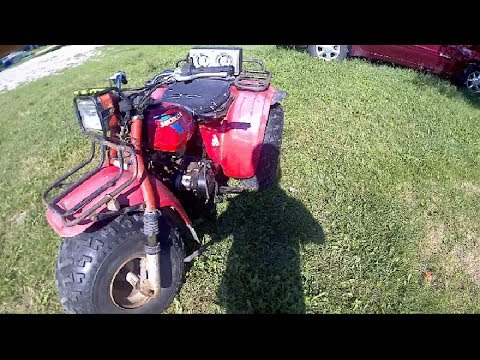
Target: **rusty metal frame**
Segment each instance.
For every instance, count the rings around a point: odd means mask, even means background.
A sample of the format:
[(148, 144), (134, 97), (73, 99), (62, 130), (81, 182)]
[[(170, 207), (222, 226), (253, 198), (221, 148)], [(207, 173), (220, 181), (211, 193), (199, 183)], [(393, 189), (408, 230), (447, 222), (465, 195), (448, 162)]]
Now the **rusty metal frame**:
[(263, 62), (259, 60), (251, 59), (244, 59), (243, 62), (246, 63), (250, 63), (258, 65), (258, 69), (251, 69), (243, 68), (242, 72), (236, 77), (234, 81), (234, 85), (240, 90), (252, 91), (259, 92), (266, 91), (270, 85), (272, 77), (272, 72), (265, 70), (265, 66)]

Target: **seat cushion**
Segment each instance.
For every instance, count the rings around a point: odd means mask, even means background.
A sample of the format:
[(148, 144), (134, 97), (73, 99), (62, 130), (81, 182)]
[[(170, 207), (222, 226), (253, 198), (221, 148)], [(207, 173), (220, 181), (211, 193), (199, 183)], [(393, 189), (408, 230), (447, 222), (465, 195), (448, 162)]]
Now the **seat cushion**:
[(194, 115), (202, 116), (203, 115), (213, 113), (224, 106), (230, 97), (230, 81), (218, 79), (197, 79), (187, 82), (178, 82), (169, 86), (163, 95), (161, 100), (165, 102), (178, 104), (188, 108), (192, 111)]

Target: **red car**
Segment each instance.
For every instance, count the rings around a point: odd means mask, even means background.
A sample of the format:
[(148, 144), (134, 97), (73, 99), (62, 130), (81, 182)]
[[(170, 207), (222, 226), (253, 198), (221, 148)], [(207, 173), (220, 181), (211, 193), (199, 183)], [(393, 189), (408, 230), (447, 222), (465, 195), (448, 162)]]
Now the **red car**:
[(480, 94), (480, 45), (300, 45), (299, 47), (306, 48), (311, 55), (317, 58), (328, 61), (332, 60), (343, 61), (347, 56), (371, 58), (398, 64), (416, 69), (425, 70), (443, 76), (447, 77), (475, 92)]

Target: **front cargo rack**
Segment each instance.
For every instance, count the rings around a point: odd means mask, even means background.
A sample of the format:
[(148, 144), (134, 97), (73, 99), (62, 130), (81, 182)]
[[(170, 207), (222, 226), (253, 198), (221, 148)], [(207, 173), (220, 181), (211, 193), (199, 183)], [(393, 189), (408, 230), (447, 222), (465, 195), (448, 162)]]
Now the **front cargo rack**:
[[(126, 209), (99, 214), (94, 213), (101, 207), (113, 199), (133, 182), (137, 176), (138, 170), (138, 165), (135, 150), (129, 145), (119, 144), (94, 136), (92, 138), (92, 150), (89, 158), (55, 181), (52, 185), (47, 188), (42, 197), (43, 202), (49, 210), (61, 217), (62, 223), (66, 226), (73, 226), (78, 224), (86, 219), (98, 219), (100, 214), (102, 218), (125, 212)], [(58, 204), (60, 201), (94, 175), (104, 168), (107, 148), (114, 149), (117, 151), (119, 164), (119, 172), (109, 181), (69, 209), (63, 209)], [(131, 175), (126, 182), (116, 187), (89, 208), (78, 217), (73, 215), (81, 211), (97, 197), (110, 187), (114, 186), (124, 173), (124, 153), (127, 154), (133, 168)], [(99, 144), (101, 151), (100, 161), (97, 167), (83, 175), (81, 178), (72, 184), (65, 183), (66, 180), (92, 162), (95, 156), (96, 148), (96, 144)], [(50, 199), (48, 199), (51, 192), (55, 189), (60, 189), (67, 188), (58, 195)]]

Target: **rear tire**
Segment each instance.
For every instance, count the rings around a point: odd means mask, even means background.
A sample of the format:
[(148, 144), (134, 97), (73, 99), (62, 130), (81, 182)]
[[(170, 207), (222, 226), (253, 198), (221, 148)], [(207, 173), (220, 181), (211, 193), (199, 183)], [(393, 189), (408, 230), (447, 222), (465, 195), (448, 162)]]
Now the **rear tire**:
[(271, 107), (268, 118), (265, 131), (263, 143), (260, 152), (260, 156), (255, 175), (251, 178), (239, 180), (243, 186), (252, 191), (261, 191), (265, 190), (274, 184), (278, 180), (279, 174), (279, 159), (281, 147), (284, 122), (284, 112), (283, 108), (280, 104), (276, 104)]
[[(142, 232), (143, 224), (141, 215), (136, 214), (131, 216), (122, 215), (95, 231), (83, 233), (71, 238), (63, 239), (57, 260), (56, 277), (60, 295), (60, 300), (67, 313), (160, 313), (167, 309), (180, 289), (184, 270), (184, 254), (183, 243), (176, 228), (172, 226), (165, 216), (160, 217), (160, 231), (159, 238), (161, 249), (160, 253), (161, 275), (161, 291), (159, 296), (154, 298), (144, 297), (133, 305), (126, 302), (128, 290), (134, 292), (124, 280), (120, 285), (117, 279), (115, 283), (113, 278), (120, 279), (121, 271), (131, 259), (138, 259), (146, 256), (144, 248), (146, 237)], [(137, 294), (128, 298), (138, 299)]]
[(348, 56), (349, 50), (349, 45), (308, 45), (307, 48), (308, 51), (311, 56), (321, 60), (328, 61), (342, 61)]

